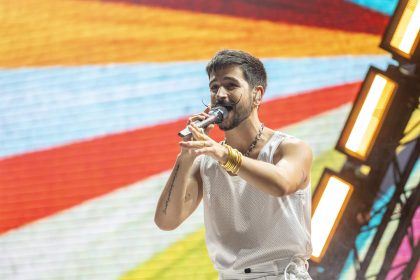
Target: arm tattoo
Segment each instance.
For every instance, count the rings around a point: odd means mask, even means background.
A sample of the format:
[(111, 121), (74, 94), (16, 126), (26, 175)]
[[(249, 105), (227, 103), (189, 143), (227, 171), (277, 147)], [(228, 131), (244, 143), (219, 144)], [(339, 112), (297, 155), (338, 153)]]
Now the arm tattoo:
[(179, 167), (179, 163), (178, 163), (175, 168), (174, 175), (172, 179), (172, 182), (171, 182), (168, 194), (168, 197), (167, 197), (163, 211), (163, 212), (166, 216), (166, 211), (169, 203), (173, 188), (175, 179), (176, 179), (177, 174)]

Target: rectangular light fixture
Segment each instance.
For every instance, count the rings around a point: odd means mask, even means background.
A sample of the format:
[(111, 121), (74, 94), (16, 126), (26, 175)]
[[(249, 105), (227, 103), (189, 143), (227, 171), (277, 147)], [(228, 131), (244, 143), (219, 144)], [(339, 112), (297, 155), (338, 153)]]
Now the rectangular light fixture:
[(311, 224), (311, 234), (313, 250), (311, 258), (314, 262), (320, 262), (322, 259), (335, 232), (336, 228), (347, 205), (354, 188), (353, 185), (345, 181), (332, 171), (328, 169), (325, 169), (317, 188), (312, 202), (313, 206)]
[(399, 84), (378, 69), (371, 67), (361, 88), (337, 144), (336, 149), (351, 157), (363, 162), (367, 161), (377, 138), (378, 134), (382, 127), (383, 122), (393, 101)]
[(420, 48), (419, 44), (420, 40), (420, 0), (400, 0), (397, 6), (393, 16), (390, 21), (381, 43), (382, 48), (392, 53), (397, 60), (401, 60), (408, 62), (420, 62)]

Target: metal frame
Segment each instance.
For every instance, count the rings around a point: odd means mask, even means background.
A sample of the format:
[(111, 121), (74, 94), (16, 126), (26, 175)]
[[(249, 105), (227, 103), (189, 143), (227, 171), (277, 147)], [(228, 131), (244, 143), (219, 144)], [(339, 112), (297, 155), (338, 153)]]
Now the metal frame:
[[(403, 84), (400, 95), (398, 92), (398, 102), (395, 102), (396, 106), (389, 112), (388, 117), (391, 125), (386, 130), (380, 132), (383, 142), (377, 144), (370, 166), (371, 168), (370, 173), (365, 177), (361, 177), (357, 169), (361, 167), (361, 162), (347, 156), (347, 161), (339, 173), (342, 178), (354, 184), (355, 189), (345, 210), (340, 223), (337, 227), (335, 235), (332, 238), (329, 247), (320, 263), (313, 263), (310, 267), (310, 272), (314, 279), (328, 279), (337, 277), (341, 272), (350, 253), (354, 252), (354, 264), (358, 272), (362, 267), (362, 261), (355, 243), (357, 236), (362, 232), (367, 230), (365, 225), (356, 220), (356, 216), (360, 213), (369, 212), (378, 196), (381, 184), (388, 169), (396, 156), (396, 150), (404, 136), (404, 130), (413, 112), (418, 107), (419, 84), (418, 80), (411, 77), (402, 75), (399, 81)], [(404, 185), (401, 179), (409, 171), (398, 172), (395, 173), (399, 183)], [(367, 270), (369, 260), (363, 264), (363, 271)], [(397, 71), (401, 74), (398, 68), (390, 68), (387, 70)], [(372, 252), (376, 251), (376, 248), (372, 247)], [(357, 279), (366, 279), (364, 276)], [(409, 169), (407, 164), (404, 169)], [(388, 213), (393, 213), (389, 209)], [(359, 275), (364, 274), (359, 271)], [(371, 259), (373, 255), (368, 257)]]
[[(386, 260), (382, 266), (380, 274), (376, 275), (381, 279), (385, 277), (383, 274), (389, 271), (391, 263), (394, 258), (399, 245), (404, 237), (411, 224), (411, 221), (415, 211), (411, 209), (415, 204), (415, 206), (419, 205), (418, 197), (414, 196), (420, 194), (420, 189), (419, 185), (407, 201), (403, 201), (401, 198), (402, 195), (406, 195), (407, 190), (405, 188), (407, 181), (416, 162), (420, 155), (420, 138), (417, 138), (415, 145), (403, 170), (401, 170), (396, 157), (393, 158), (393, 163), (392, 167), (394, 172), (394, 180), (396, 188), (392, 198), (390, 200), (386, 206), (386, 211), (380, 223), (377, 227), (371, 227), (366, 230), (376, 229), (376, 232), (363, 261), (359, 262), (359, 267), (356, 269), (358, 278), (363, 279), (364, 277), (369, 278), (375, 276), (373, 275), (366, 276), (367, 270), (382, 238), (387, 225), (393, 220), (393, 216), (397, 205), (400, 205), (402, 209), (401, 213), (405, 213), (406, 214), (399, 217), (399, 226), (391, 242), (390, 248), (386, 256)], [(412, 201), (417, 199), (417, 201)]]
[[(415, 213), (420, 204), (420, 186), (419, 183), (407, 201), (404, 205), (402, 209), (398, 227), (390, 243), (388, 250), (381, 268), (378, 274), (377, 279), (384, 279), (389, 271), (392, 270), (392, 263), (394, 259), (400, 245), (404, 238), (407, 233), (410, 237), (410, 228), (412, 231), (412, 220)], [(410, 270), (415, 270), (411, 267), (416, 265), (415, 258), (411, 262), (407, 263), (407, 265), (403, 271), (403, 275)], [(415, 249), (412, 245), (412, 257)], [(417, 260), (419, 256), (417, 251)]]

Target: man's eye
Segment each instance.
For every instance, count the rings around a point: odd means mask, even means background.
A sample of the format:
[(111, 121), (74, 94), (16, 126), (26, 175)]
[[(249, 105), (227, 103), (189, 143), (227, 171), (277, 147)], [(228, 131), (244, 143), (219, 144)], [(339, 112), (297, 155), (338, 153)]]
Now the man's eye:
[(234, 84), (229, 84), (225, 87), (229, 90), (232, 90), (236, 88), (236, 85)]
[(214, 86), (210, 88), (211, 92), (216, 93), (217, 92), (219, 87), (215, 86)]

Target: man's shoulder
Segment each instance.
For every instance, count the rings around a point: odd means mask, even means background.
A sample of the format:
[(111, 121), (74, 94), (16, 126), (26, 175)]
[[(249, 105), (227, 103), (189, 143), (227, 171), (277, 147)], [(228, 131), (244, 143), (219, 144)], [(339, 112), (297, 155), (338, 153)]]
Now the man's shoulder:
[(273, 130), (273, 134), (274, 134), (278, 135), (282, 137), (282, 144), (293, 146), (295, 145), (299, 146), (300, 145), (307, 145), (309, 148), (309, 146), (305, 141), (305, 140), (298, 137), (294, 135), (278, 130)]
[(278, 146), (276, 151), (277, 157), (281, 157), (287, 154), (292, 154), (297, 152), (306, 154), (311, 157), (312, 153), (311, 147), (303, 140), (293, 135), (292, 135), (279, 131), (274, 131), (279, 134), (283, 137), (281, 144), (281, 145)]

